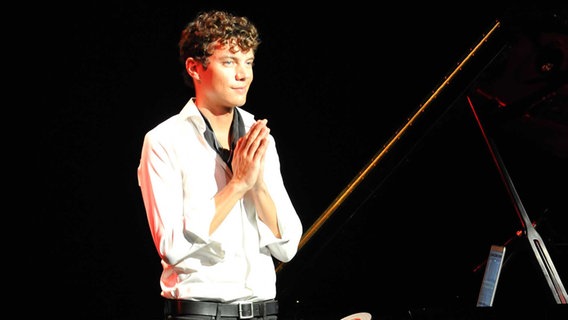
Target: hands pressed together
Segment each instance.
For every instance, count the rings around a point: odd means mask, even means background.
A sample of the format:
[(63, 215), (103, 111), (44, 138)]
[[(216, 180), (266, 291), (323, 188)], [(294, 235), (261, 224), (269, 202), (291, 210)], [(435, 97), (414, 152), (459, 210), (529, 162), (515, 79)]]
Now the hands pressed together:
[(260, 187), (263, 183), (264, 158), (269, 142), (268, 138), (270, 130), (267, 126), (267, 119), (262, 119), (255, 122), (245, 136), (241, 137), (238, 141), (233, 152), (232, 164), (233, 174), (233, 179), (236, 179), (245, 185), (246, 189), (249, 190), (253, 188)]

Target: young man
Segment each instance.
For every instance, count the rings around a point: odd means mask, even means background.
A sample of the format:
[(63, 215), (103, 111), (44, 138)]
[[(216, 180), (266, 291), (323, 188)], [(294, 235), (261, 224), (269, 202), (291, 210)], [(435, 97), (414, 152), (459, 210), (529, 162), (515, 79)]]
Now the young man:
[(138, 172), (138, 179), (152, 236), (163, 267), (160, 283), (165, 303), (165, 319), (277, 319), (278, 305), (276, 298), (276, 274), (273, 258), (286, 263), (295, 256), (303, 230), (301, 222), (284, 185), (275, 141), (265, 119), (255, 120), (254, 116), (243, 109), (253, 77), (253, 63), (260, 40), (256, 27), (245, 17), (239, 17), (223, 11), (201, 12), (182, 32), (179, 43), (180, 59), (185, 67), (186, 83), (195, 89), (195, 96), (190, 99), (179, 113), (159, 124), (145, 135)]

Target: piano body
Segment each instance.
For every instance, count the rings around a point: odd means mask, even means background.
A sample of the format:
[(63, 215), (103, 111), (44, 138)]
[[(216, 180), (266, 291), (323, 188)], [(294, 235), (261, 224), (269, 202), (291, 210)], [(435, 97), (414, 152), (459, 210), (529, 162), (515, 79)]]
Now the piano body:
[[(456, 68), (449, 73), (384, 146), (353, 179), (313, 224), (307, 227), (297, 257), (289, 263), (278, 265), (278, 298), (283, 306), (283, 319), (339, 319), (341, 315), (367, 311), (378, 319), (468, 319), (478, 311), (475, 306), (489, 247), (494, 244), (507, 246), (506, 261), (501, 272), (493, 310), (501, 310), (504, 319), (516, 312), (522, 315), (532, 310), (537, 313), (565, 311), (565, 288), (554, 290), (552, 286), (564, 286), (568, 280), (568, 42), (568, 13), (562, 8), (539, 11), (508, 11), (484, 32)], [(536, 230), (547, 253), (546, 268), (554, 267), (552, 282), (527, 237), (527, 228)], [(519, 213), (519, 204), (530, 220), (529, 226)], [(514, 185), (515, 196), (511, 195), (507, 179)], [(495, 161), (495, 153), (502, 162)]]

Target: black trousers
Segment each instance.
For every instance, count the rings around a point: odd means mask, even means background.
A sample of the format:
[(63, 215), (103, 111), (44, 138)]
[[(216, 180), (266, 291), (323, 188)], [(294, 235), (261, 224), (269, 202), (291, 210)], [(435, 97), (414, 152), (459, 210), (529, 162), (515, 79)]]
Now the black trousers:
[[(164, 320), (215, 320), (218, 319), (214, 316), (189, 315), (188, 315), (167, 315)], [(255, 317), (249, 319), (258, 320), (276, 320), (278, 319), (277, 315), (269, 315), (271, 316), (261, 317)], [(222, 317), (219, 319), (224, 320), (241, 320), (238, 318)]]

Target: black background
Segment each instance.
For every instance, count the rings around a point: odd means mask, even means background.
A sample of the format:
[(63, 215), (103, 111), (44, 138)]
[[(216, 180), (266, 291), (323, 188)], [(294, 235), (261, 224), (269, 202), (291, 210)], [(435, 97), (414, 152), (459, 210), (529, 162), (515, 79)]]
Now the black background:
[[(279, 150), (284, 178), (306, 231), (390, 139), (506, 11), (507, 5), (420, 4), (394, 3), (389, 4), (280, 2), (267, 3), (187, 1), (164, 5), (90, 2), (73, 5), (44, 18), (29, 34), (41, 33), (30, 51), (45, 51), (35, 59), (54, 58), (44, 80), (57, 101), (42, 97), (35, 101), (39, 108), (32, 118), (40, 133), (33, 144), (32, 168), (38, 173), (38, 197), (20, 201), (35, 208), (30, 222), (25, 216), (23, 226), (32, 226), (33, 244), (25, 244), (26, 278), (32, 284), (21, 287), (33, 303), (45, 303), (60, 319), (79, 311), (83, 319), (161, 319), (162, 308), (159, 284), (161, 265), (151, 240), (135, 174), (144, 133), (178, 111), (193, 93), (183, 85), (176, 44), (182, 27), (201, 9), (220, 8), (248, 16), (258, 26), (263, 42), (256, 56), (255, 77), (245, 108), (261, 118), (267, 118)], [(446, 315), (464, 312), (474, 306), (483, 270), (474, 271), (486, 258), (490, 245), (511, 242), (506, 253), (520, 257), (505, 270), (495, 304), (527, 301), (548, 305), (552, 298), (539, 269), (531, 266), (532, 252), (522, 246), (524, 239), (515, 235), (521, 227), (474, 121), (464, 105), (457, 104), (455, 116), (425, 136), (423, 127), (416, 128), (354, 191), (291, 262), (280, 269), (278, 284), (283, 319), (336, 319), (360, 311), (391, 317), (428, 312)], [(558, 268), (566, 279), (565, 242), (566, 171), (563, 161), (531, 145), (510, 143), (512, 151), (505, 160), (531, 217), (544, 217), (541, 232), (548, 241)], [(434, 108), (446, 108), (448, 103), (439, 103)], [(438, 119), (425, 117), (425, 124)]]

